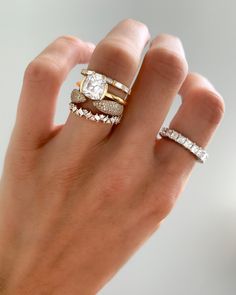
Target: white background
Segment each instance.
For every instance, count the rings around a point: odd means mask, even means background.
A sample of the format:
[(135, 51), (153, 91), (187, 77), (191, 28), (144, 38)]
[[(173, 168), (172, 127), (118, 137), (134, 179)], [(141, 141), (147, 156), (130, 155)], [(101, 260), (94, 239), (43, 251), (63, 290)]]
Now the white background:
[[(175, 209), (163, 224), (160, 229), (145, 245), (123, 268), (115, 278), (101, 291), (99, 295), (142, 294), (181, 295), (185, 294), (198, 295), (236, 295), (236, 180), (235, 176), (236, 158), (235, 112), (236, 108), (235, 88), (236, 50), (236, 1), (201, 0), (159, 1), (147, 0), (143, 1), (119, 0), (114, 1), (46, 0), (35, 1), (31, 0), (11, 1), (0, 1), (0, 87), (1, 98), (0, 111), (0, 169), (3, 164), (4, 155), (14, 121), (17, 103), (24, 69), (29, 61), (42, 50), (45, 46), (59, 35), (72, 34), (96, 43), (121, 19), (129, 17), (135, 18), (147, 24), (153, 36), (161, 32), (171, 33), (180, 37), (184, 44), (191, 71), (197, 71), (207, 76), (224, 96), (226, 103), (226, 117), (209, 147), (210, 159), (204, 166), (197, 165), (186, 189), (179, 200)], [(65, 121), (68, 111), (67, 104), (70, 91), (79, 76), (79, 66), (71, 72), (62, 89), (59, 99), (56, 120), (58, 124)], [(176, 102), (169, 116), (176, 110)]]

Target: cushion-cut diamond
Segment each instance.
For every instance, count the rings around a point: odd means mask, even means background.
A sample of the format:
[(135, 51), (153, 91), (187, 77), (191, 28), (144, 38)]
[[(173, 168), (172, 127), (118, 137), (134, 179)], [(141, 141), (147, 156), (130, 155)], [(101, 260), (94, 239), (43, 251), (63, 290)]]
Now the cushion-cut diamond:
[(105, 77), (102, 75), (97, 73), (93, 73), (93, 74), (86, 76), (86, 77), (83, 83), (82, 88), (81, 90), (84, 95), (93, 100), (101, 100), (106, 89), (107, 85)]

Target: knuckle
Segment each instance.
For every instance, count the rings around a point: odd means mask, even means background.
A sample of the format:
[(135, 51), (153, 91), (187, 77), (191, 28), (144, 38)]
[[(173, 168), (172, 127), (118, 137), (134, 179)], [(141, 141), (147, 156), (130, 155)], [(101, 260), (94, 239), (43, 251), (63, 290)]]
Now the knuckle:
[(50, 83), (58, 85), (62, 82), (62, 70), (58, 64), (50, 58), (45, 56), (40, 56), (42, 57), (37, 57), (37, 58), (30, 62), (25, 71), (24, 78), (26, 80), (29, 82), (34, 83)]
[(70, 46), (76, 46), (77, 48), (78, 44), (82, 43), (82, 41), (78, 38), (76, 36), (70, 35), (63, 35), (59, 37), (58, 37), (56, 41), (59, 42), (63, 43)]
[(166, 217), (170, 212), (174, 206), (176, 202), (177, 197), (176, 192), (164, 191), (160, 191), (149, 195), (149, 197), (145, 200), (146, 204), (142, 208), (145, 219), (151, 218), (152, 219), (160, 221)]
[(169, 198), (165, 198), (167, 199), (163, 201), (164, 197), (163, 195), (162, 202), (160, 200), (150, 205), (149, 206), (147, 210), (148, 213), (147, 214), (149, 218), (153, 218), (156, 220), (160, 221), (162, 220), (169, 214), (173, 207), (175, 203), (174, 204), (174, 199)]
[(168, 49), (159, 47), (159, 48), (155, 47), (157, 48), (151, 48), (148, 53), (147, 52), (146, 58), (148, 65), (149, 68), (154, 71), (156, 75), (162, 79), (163, 79), (169, 82), (178, 84), (182, 82), (185, 78), (187, 74), (188, 70), (188, 65), (186, 59), (180, 55), (175, 52)]
[(99, 43), (96, 49), (96, 50), (98, 54), (102, 59), (104, 56), (104, 60), (101, 61), (101, 63), (105, 64), (107, 68), (115, 68), (117, 72), (121, 72), (125, 74), (130, 72), (131, 71), (135, 71), (138, 63), (138, 58), (136, 54), (133, 54), (135, 49), (133, 45), (129, 41), (119, 42), (121, 41), (116, 39), (112, 38), (114, 39), (106, 40), (105, 39), (100, 43)]
[(123, 175), (119, 173), (112, 173), (108, 179), (107, 180), (104, 186), (101, 188), (103, 197), (106, 199), (109, 199), (118, 197), (123, 195), (127, 193), (130, 188), (130, 185), (128, 179)]
[[(98, 180), (96, 180), (97, 182), (102, 184), (99, 188), (100, 193), (99, 194), (105, 201), (111, 199), (115, 200), (116, 199), (120, 199), (120, 197), (126, 196), (130, 194), (132, 194), (134, 186), (134, 181), (135, 177), (129, 165), (126, 161), (120, 160), (119, 164), (117, 161), (113, 161), (111, 167), (115, 167), (115, 169), (107, 169), (103, 171), (102, 170)], [(126, 176), (129, 175), (129, 177)]]
[(214, 125), (218, 125), (222, 118), (224, 114), (225, 110), (224, 101), (222, 97), (217, 93), (211, 90), (204, 88), (198, 88), (194, 90), (193, 89), (191, 94), (190, 95), (195, 102), (192, 103), (198, 104), (200, 105), (202, 117), (204, 116), (205, 119), (210, 123)]

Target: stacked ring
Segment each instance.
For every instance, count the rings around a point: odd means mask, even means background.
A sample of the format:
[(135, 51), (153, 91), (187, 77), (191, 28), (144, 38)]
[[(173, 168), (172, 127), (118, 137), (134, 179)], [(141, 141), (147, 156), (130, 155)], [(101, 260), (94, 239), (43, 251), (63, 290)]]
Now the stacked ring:
[[(76, 104), (84, 102), (88, 99), (92, 100), (93, 105), (100, 111), (107, 115), (110, 115), (114, 117), (103, 117), (100, 119), (99, 114), (95, 114), (96, 118), (98, 118), (93, 121), (107, 121), (106, 123), (117, 124), (119, 123), (125, 106), (127, 102), (126, 103), (127, 95), (131, 94), (131, 89), (125, 85), (102, 74), (94, 71), (84, 69), (80, 72), (85, 76), (81, 81), (76, 83), (79, 89), (73, 89), (71, 95), (71, 99), (70, 110), (76, 112), (75, 108), (77, 108)], [(126, 93), (126, 97), (124, 99), (112, 93), (108, 92), (108, 85), (112, 85)], [(81, 108), (79, 113), (82, 117), (82, 110), (85, 110)], [(86, 114), (92, 114), (88, 109)], [(105, 99), (106, 96), (109, 99)], [(94, 116), (89, 116), (92, 118)], [(117, 119), (118, 116), (120, 119)]]

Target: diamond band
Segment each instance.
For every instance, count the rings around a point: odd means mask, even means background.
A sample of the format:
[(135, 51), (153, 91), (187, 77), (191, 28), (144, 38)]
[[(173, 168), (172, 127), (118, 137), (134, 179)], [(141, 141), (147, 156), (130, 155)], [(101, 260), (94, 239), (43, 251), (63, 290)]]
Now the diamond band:
[(97, 114), (99, 113), (94, 114), (90, 111), (84, 108), (78, 108), (77, 105), (71, 102), (69, 104), (69, 108), (71, 112), (79, 116), (80, 117), (85, 117), (85, 118), (93, 121), (100, 122), (108, 124), (119, 124), (121, 119), (121, 116), (112, 116), (101, 114)]
[(192, 153), (201, 163), (205, 163), (205, 162), (207, 159), (209, 157), (207, 152), (202, 148), (180, 133), (172, 129), (171, 129), (164, 127), (163, 127), (160, 132), (159, 131), (160, 136), (168, 138), (176, 142)]
[[(111, 85), (123, 91), (127, 94), (130, 94), (131, 93), (131, 89), (125, 85), (113, 79), (101, 74), (106, 82)], [(81, 74), (86, 75), (84, 76), (95, 74), (95, 71), (90, 70), (86, 69), (82, 69), (81, 72)]]
[(107, 100), (104, 100), (100, 101), (94, 101), (93, 104), (96, 108), (106, 114), (114, 115), (118, 116), (122, 115), (124, 108), (124, 106), (114, 101)]

